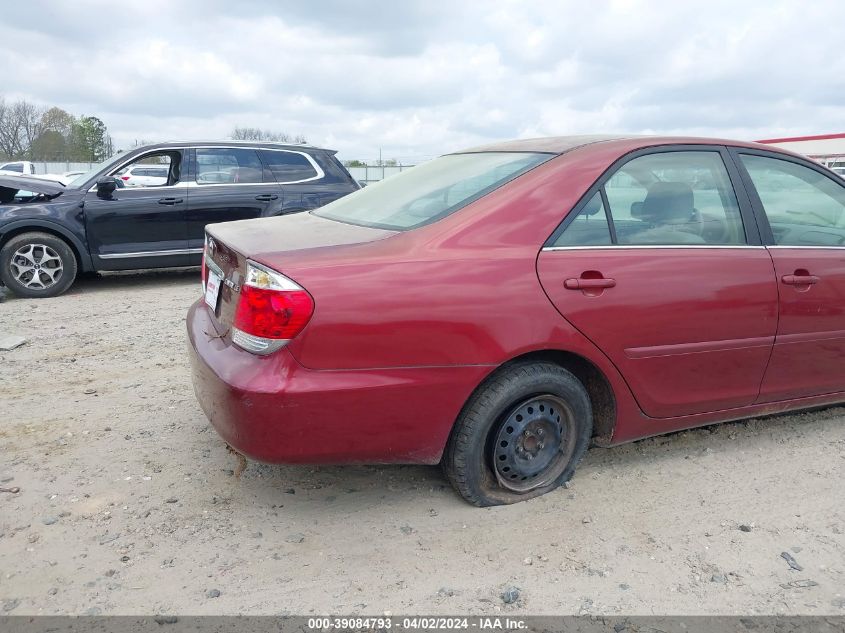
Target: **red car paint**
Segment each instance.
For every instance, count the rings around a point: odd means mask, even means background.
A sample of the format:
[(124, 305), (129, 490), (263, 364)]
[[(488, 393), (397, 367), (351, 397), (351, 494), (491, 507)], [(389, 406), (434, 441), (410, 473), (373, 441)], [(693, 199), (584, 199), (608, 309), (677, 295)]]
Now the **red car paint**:
[[(553, 352), (593, 367), (613, 394), (601, 405), (597, 428), (603, 444), (615, 444), (698, 425), (845, 401), (845, 265), (845, 250), (773, 249), (760, 245), (714, 248), (621, 248), (613, 246), (564, 251), (542, 250), (547, 239), (595, 182), (619, 159), (644, 147), (686, 145), (748, 147), (790, 156), (758, 145), (710, 139), (640, 137), (600, 141), (572, 148), (569, 138), (514, 142), (506, 147), (518, 151), (562, 151), (558, 156), (441, 220), (408, 232), (359, 227), (305, 214), (208, 226), (217, 251), (211, 257), (235, 282), (224, 287), (216, 316), (201, 299), (190, 309), (187, 326), (197, 400), (226, 442), (254, 459), (286, 463), (437, 463), (462, 406), (486, 376), (508, 361), (526, 355)], [(237, 300), (237, 279), (247, 257), (292, 279), (314, 296), (315, 310), (309, 324), (285, 348), (264, 358), (233, 346), (229, 332)], [(825, 279), (809, 289), (782, 284), (779, 277), (805, 269)], [(612, 279), (607, 287), (579, 289), (576, 280)]]

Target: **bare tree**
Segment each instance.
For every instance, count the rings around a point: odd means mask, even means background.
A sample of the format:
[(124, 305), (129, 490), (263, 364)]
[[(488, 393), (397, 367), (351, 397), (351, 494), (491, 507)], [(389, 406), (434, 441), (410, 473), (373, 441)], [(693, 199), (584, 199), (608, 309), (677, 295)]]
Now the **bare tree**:
[(10, 159), (49, 160), (101, 160), (111, 155), (114, 151), (113, 141), (105, 125), (99, 118), (91, 116), (76, 117), (57, 107), (45, 108), (21, 99), (10, 103), (0, 94), (0, 154)]
[(153, 144), (155, 141), (143, 139), (135, 139), (129, 149), (135, 149), (147, 145)]
[(42, 120), (45, 110), (22, 99), (12, 103), (6, 102), (4, 98), (0, 97), (0, 151), (10, 158), (31, 157), (31, 145), (39, 136), (43, 129)]
[(20, 121), (21, 135), (21, 153), (32, 159), (32, 144), (40, 135), (43, 130), (43, 118), (46, 111), (44, 108), (35, 105), (24, 100), (19, 100), (15, 105), (15, 111), (16, 115)]
[(0, 96), (0, 154), (5, 158), (10, 158), (4, 132), (7, 124), (8, 108), (4, 97)]
[(14, 105), (6, 102), (5, 98), (0, 97), (0, 151), (8, 158), (14, 158), (18, 156), (20, 148), (20, 125), (14, 113)]
[(247, 140), (286, 143), (306, 143), (307, 141), (303, 135), (296, 135), (292, 136), (283, 132), (276, 132), (264, 129), (248, 127), (235, 127), (230, 136), (234, 140)]

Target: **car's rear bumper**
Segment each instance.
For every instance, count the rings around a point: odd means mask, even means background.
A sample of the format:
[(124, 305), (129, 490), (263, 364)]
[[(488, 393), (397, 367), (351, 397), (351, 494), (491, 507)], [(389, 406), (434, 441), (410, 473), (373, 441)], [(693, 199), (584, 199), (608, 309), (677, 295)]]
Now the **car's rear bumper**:
[(483, 366), (354, 370), (310, 370), (299, 364), (286, 348), (264, 357), (245, 352), (224, 339), (214, 338), (205, 332), (216, 334), (207, 308), (201, 300), (190, 308), (187, 323), (194, 389), (199, 403), (214, 427), (228, 444), (251, 458), (272, 463), (438, 463), (457, 414), (473, 390), (492, 368)]

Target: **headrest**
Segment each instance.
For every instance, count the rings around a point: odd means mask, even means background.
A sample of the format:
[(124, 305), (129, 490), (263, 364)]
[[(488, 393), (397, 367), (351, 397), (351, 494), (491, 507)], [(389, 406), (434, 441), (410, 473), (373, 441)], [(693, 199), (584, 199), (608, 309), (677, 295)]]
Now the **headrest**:
[(664, 222), (676, 219), (689, 219), (694, 212), (694, 199), (692, 189), (688, 184), (681, 182), (656, 182), (650, 186), (646, 197), (639, 212), (641, 218), (650, 221), (660, 221)]
[(588, 216), (592, 216), (602, 210), (602, 198), (598, 195), (594, 195), (588, 202), (582, 210), (581, 213)]

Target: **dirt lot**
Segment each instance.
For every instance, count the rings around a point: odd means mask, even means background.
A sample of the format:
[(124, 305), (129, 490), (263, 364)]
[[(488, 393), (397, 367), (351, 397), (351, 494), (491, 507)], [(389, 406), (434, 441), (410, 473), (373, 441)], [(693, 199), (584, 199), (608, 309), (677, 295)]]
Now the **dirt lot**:
[[(434, 467), (277, 467), (252, 463), (239, 480), (232, 472), (238, 463), (209, 426), (193, 398), (185, 355), (184, 314), (200, 291), (196, 270), (83, 279), (69, 294), (52, 300), (22, 300), (0, 294), (0, 330), (28, 336), (27, 345), (0, 355), (0, 487), (20, 486), (19, 494), (0, 493), (0, 614), (285, 613), (516, 613), (733, 614), (845, 614), (845, 408), (702, 429), (616, 448), (591, 450), (569, 488), (516, 506), (479, 510), (462, 503)], [(500, 594), (511, 586), (520, 590), (517, 603), (505, 605)], [(781, 553), (787, 552), (803, 570), (792, 569)]]

